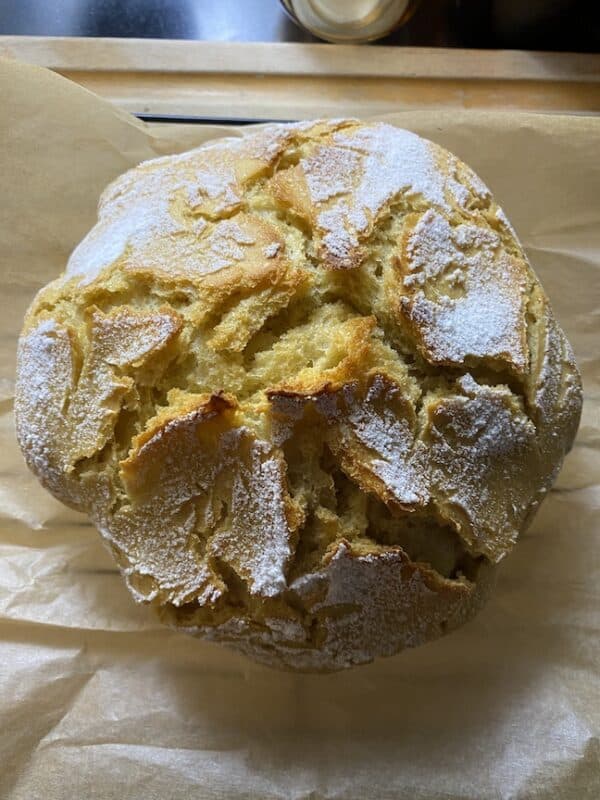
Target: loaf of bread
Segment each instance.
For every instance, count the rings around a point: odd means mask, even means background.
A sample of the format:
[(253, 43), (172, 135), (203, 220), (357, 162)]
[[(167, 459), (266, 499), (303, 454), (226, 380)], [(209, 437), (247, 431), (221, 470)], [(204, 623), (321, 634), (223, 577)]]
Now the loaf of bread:
[(582, 391), (573, 355), (508, 220), (480, 179), (455, 156), (414, 134), (389, 125), (339, 120), (270, 126), (185, 153), (144, 163), (117, 179), (102, 195), (97, 224), (72, 254), (64, 274), (38, 293), (27, 315), (19, 346), (16, 406), (18, 439), (29, 466), (57, 498), (89, 515), (108, 544), (136, 600), (151, 604), (167, 624), (227, 644), (265, 663), (297, 670), (329, 671), (359, 664), (432, 639), (468, 620), (484, 601), (497, 563), (508, 553), (551, 485), (577, 430)]

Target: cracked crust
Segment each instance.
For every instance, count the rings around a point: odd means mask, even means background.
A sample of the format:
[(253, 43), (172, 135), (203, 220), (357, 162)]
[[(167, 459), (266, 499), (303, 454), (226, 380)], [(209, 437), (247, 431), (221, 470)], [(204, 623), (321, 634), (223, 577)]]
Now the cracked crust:
[(479, 608), (491, 586), (495, 564), (509, 551), (550, 486), (576, 433), (582, 392), (571, 349), (507, 219), (479, 178), (451, 154), (411, 133), (386, 125), (343, 120), (277, 126), (141, 165), (115, 181), (101, 196), (98, 223), (73, 253), (64, 274), (38, 294), (27, 315), (19, 346), (16, 401), (17, 433), (28, 464), (55, 497), (89, 514), (112, 550), (135, 598), (154, 606), (162, 619), (178, 628), (229, 644), (268, 664), (293, 669), (327, 671), (362, 663), (432, 639), (463, 623)]

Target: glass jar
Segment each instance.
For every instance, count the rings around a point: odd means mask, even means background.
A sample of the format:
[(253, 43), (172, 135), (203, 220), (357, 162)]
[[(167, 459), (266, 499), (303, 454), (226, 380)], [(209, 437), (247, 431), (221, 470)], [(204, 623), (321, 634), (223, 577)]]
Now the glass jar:
[(412, 16), (420, 0), (279, 0), (290, 17), (301, 27), (318, 37), (327, 41), (337, 43), (358, 43), (371, 41), (385, 36), (404, 23)]

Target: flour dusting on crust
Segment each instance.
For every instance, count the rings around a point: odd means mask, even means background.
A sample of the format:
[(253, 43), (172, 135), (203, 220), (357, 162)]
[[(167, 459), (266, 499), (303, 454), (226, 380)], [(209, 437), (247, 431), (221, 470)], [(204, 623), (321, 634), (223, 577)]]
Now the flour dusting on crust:
[(28, 313), (19, 345), (15, 409), (18, 438), (29, 466), (54, 495), (88, 514), (111, 549), (135, 600), (151, 604), (165, 622), (179, 629), (228, 644), (265, 663), (290, 669), (328, 671), (364, 663), (439, 636), (468, 620), (487, 597), (495, 565), (509, 552), (551, 485), (577, 430), (582, 391), (573, 355), (508, 220), (483, 182), (457, 158), (413, 133), (386, 124), (333, 120), (270, 126), (211, 143), (190, 152), (146, 162), (117, 179), (102, 195), (96, 225), (72, 254), (64, 274), (39, 292)]

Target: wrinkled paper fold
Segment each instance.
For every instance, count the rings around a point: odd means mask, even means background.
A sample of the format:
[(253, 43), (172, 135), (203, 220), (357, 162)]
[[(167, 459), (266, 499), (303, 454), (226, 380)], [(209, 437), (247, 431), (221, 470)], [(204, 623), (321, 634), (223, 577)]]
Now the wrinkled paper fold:
[(556, 485), (512, 555), (503, 563), (495, 596), (475, 621), (444, 639), (369, 666), (327, 676), (297, 675), (270, 671), (224, 649), (160, 627), (146, 609), (134, 605), (100, 539), (85, 518), (55, 502), (26, 470), (14, 437), (12, 409), (15, 346), (24, 313), (36, 290), (60, 273), (72, 249), (94, 222), (98, 195), (113, 178), (142, 160), (186, 149), (218, 135), (243, 135), (243, 130), (201, 126), (147, 126), (90, 93), (48, 71), (0, 61), (1, 246), (0, 391), (0, 797), (12, 800), (139, 798), (388, 798), (412, 800), (559, 798), (595, 800), (600, 793), (600, 118), (471, 112), (407, 112), (386, 118), (439, 142), (467, 161), (487, 182), (512, 221), (574, 347), (584, 381), (585, 401), (580, 433)]

